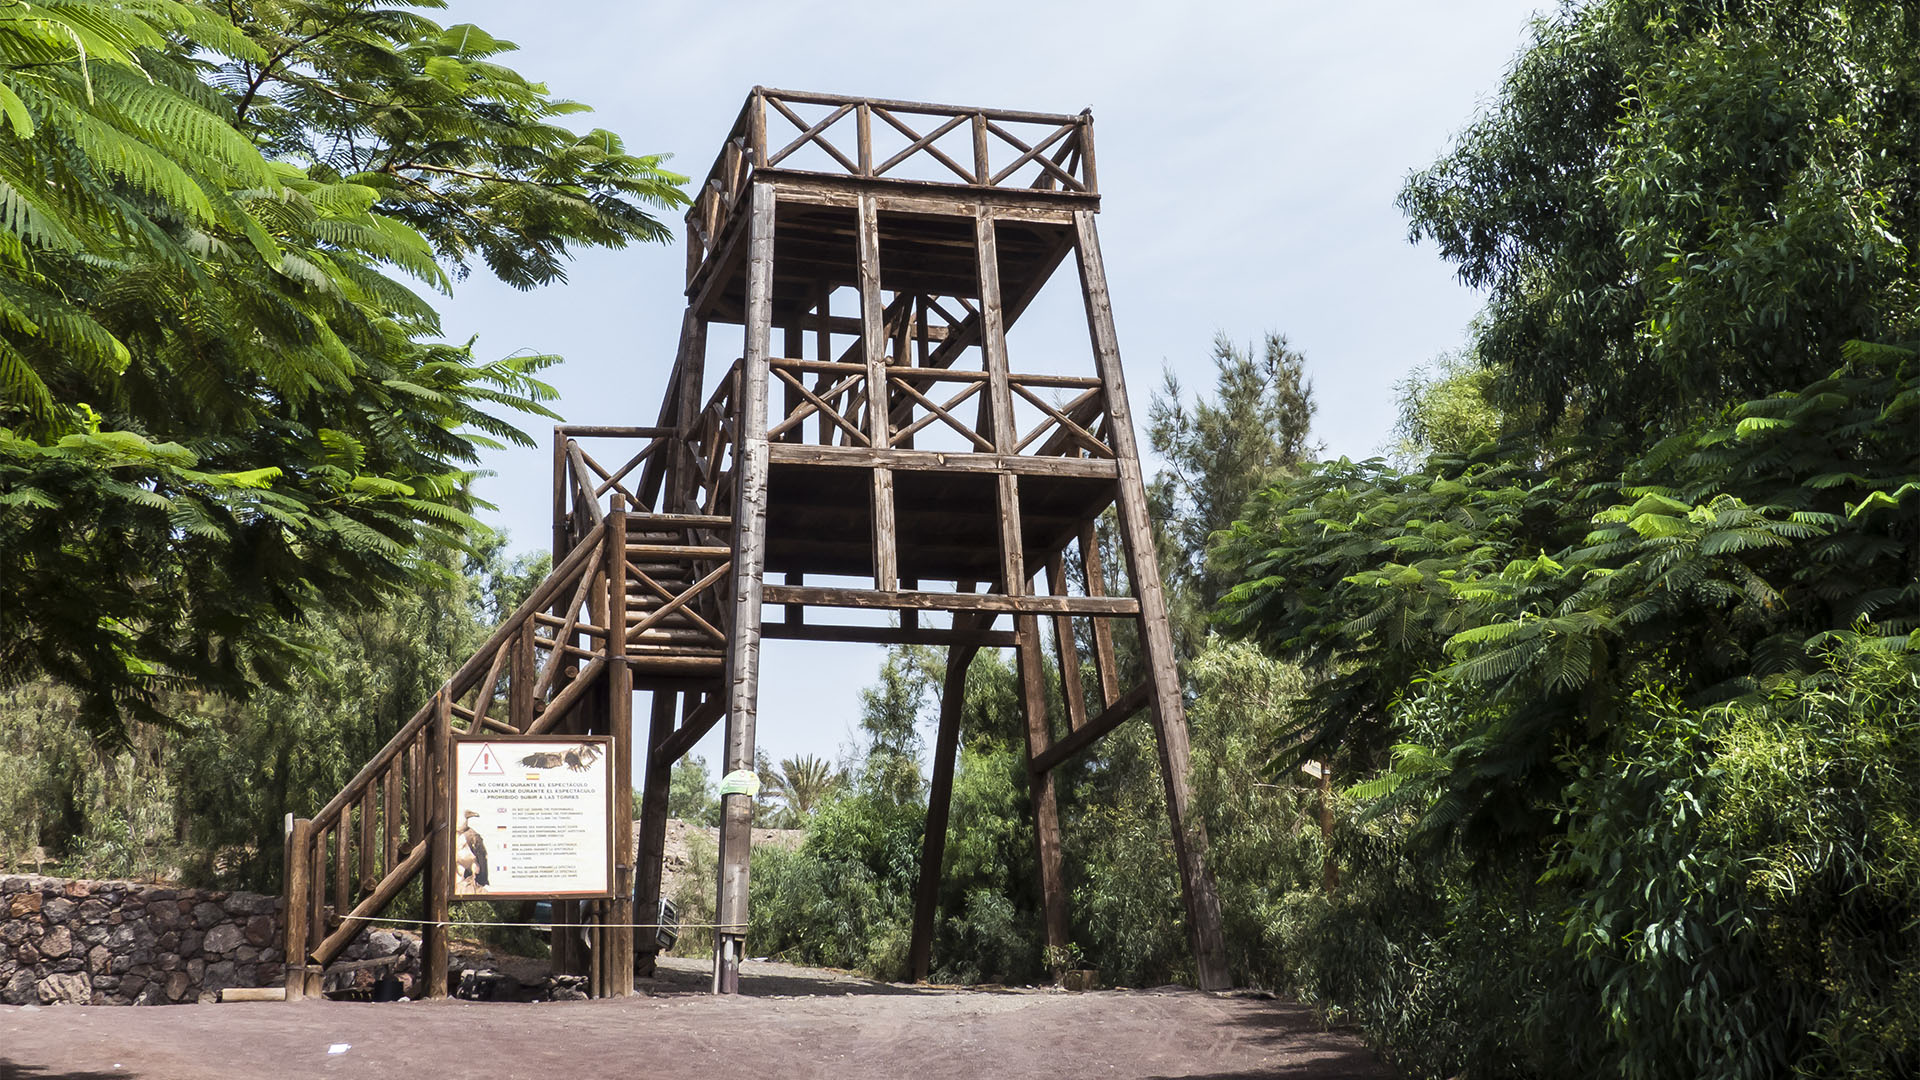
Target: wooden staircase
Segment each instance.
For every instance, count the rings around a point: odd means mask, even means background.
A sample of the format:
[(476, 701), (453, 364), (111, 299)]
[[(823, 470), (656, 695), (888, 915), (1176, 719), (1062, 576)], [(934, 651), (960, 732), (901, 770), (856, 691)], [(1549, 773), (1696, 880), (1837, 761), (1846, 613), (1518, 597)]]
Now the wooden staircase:
[[(634, 690), (671, 690), (687, 702), (683, 724), (655, 723), (656, 751), (673, 761), (710, 729), (721, 712), (734, 538), (731, 516), (713, 512), (731, 488), (728, 408), (730, 379), (687, 428), (555, 428), (555, 567), (541, 583), (336, 796), (310, 818), (288, 818), (286, 847), (288, 998), (318, 993), (322, 974), (417, 879), (421, 879), (425, 996), (445, 996), (451, 857), (449, 761), (453, 736), (489, 732), (507, 735), (608, 734), (630, 747)], [(634, 836), (631, 815), (615, 814), (616, 899), (556, 904), (556, 923), (579, 923), (585, 934), (555, 934), (555, 971), (587, 975), (596, 997), (630, 993), (634, 958)], [(603, 467), (584, 443), (646, 441), (616, 470)], [(614, 791), (632, 789), (632, 753), (615, 753)]]

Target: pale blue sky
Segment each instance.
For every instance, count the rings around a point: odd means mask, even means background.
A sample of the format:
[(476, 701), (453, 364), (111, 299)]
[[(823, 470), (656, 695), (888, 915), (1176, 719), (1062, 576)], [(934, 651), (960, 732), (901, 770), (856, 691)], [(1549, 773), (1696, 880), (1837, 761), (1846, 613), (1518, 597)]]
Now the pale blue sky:
[[(1099, 224), (1136, 414), (1168, 365), (1190, 389), (1209, 386), (1208, 348), (1217, 330), (1246, 342), (1276, 329), (1304, 354), (1319, 406), (1315, 433), (1331, 455), (1369, 456), (1385, 443), (1394, 415), (1393, 385), (1414, 366), (1458, 344), (1482, 298), (1458, 284), (1430, 247), (1412, 247), (1394, 199), (1408, 172), (1432, 161), (1496, 90), (1541, 0), (1144, 4), (985, 1), (971, 4), (718, 2), (672, 5), (449, 0), (442, 23), (472, 22), (521, 46), (504, 62), (597, 110), (574, 121), (620, 132), (632, 152), (672, 151), (678, 172), (702, 176), (752, 85), (1056, 112), (1093, 108), (1103, 206)], [(571, 266), (569, 284), (522, 294), (477, 274), (441, 304), (449, 338), (478, 334), (483, 356), (526, 350), (563, 353), (568, 362), (548, 377), (563, 392), (557, 410), (573, 423), (650, 424), (674, 350), (682, 308), (683, 250), (677, 245), (585, 254)], [(759, 743), (775, 757), (833, 753), (850, 738), (860, 688), (872, 682), (882, 652), (877, 646), (765, 643)], [(543, 448), (493, 455), (482, 491), (519, 550), (548, 544), (549, 461)], [(1057, 318), (1043, 300), (1022, 324), (1030, 350), (1085, 333), (1084, 319), (1067, 304)]]

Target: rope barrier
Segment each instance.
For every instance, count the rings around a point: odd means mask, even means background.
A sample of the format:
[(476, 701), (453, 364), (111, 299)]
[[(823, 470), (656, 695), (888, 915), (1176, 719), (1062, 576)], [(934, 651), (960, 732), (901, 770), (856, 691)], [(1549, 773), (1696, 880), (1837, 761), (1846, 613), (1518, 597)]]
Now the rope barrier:
[(516, 927), (549, 930), (565, 928), (586, 929), (622, 928), (637, 929), (713, 929), (744, 934), (748, 928), (743, 924), (695, 923), (659, 924), (583, 922), (577, 923), (550, 923), (526, 922), (406, 919), (386, 916), (363, 916), (348, 915), (339, 917), (341, 921), (381, 922), (423, 927), (430, 926)]

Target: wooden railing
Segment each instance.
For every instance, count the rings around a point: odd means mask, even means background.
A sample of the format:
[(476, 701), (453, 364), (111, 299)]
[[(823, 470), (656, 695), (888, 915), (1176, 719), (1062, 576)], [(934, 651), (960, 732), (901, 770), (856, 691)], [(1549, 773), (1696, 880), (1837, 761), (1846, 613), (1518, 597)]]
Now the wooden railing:
[(734, 216), (755, 168), (987, 188), (1013, 188), (1097, 195), (1091, 112), (1060, 114), (963, 107), (761, 88), (750, 95), (693, 201), (688, 217), (690, 282)]

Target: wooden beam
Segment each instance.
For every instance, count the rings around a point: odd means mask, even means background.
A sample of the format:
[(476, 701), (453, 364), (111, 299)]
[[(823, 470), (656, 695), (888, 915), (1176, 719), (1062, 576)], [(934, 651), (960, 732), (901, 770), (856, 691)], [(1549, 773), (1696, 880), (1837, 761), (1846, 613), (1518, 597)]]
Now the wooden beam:
[(1109, 732), (1148, 704), (1152, 694), (1151, 683), (1142, 683), (1122, 696), (1100, 714), (1053, 744), (1046, 750), (1032, 759), (1031, 768), (1041, 771), (1050, 771)]
[(443, 687), (438, 696), (428, 764), (431, 822), (425, 844), (429, 873), (423, 892), (423, 909), (428, 925), (422, 927), (421, 968), (425, 986), (424, 998), (448, 997), (449, 929), (447, 923), (452, 889), (452, 839), (448, 825), (451, 807), (451, 687)]
[[(672, 691), (653, 691), (652, 696), (646, 762), (641, 800), (634, 900), (634, 922), (653, 923), (659, 910), (664, 864), (664, 849), (670, 794), (672, 763), (663, 759), (658, 748), (673, 732), (680, 694)], [(641, 929), (636, 932), (635, 947), (638, 976), (649, 977), (654, 974), (659, 947), (657, 930)]]
[(656, 744), (651, 752), (657, 755), (669, 768), (695, 746), (713, 727), (726, 711), (726, 698), (722, 695), (714, 695), (686, 715), (679, 729), (671, 731), (665, 740)]
[(900, 449), (886, 450), (856, 447), (780, 443), (770, 446), (770, 460), (776, 464), (796, 464), (859, 468), (887, 467), (899, 471), (953, 472), (976, 474), (999, 474), (1114, 479), (1119, 475), (1118, 462), (1108, 459), (1048, 457)]
[(284, 877), (286, 901), (283, 946), (285, 961), (285, 987), (288, 1000), (299, 1000), (305, 995), (308, 967), (306, 960), (310, 921), (314, 915), (308, 902), (311, 861), (308, 854), (313, 842), (312, 820), (292, 817), (289, 813), (285, 826)]
[(1061, 614), (1111, 617), (1138, 614), (1139, 606), (1134, 597), (1091, 597), (930, 592), (890, 592), (832, 587), (767, 584), (762, 589), (767, 604), (805, 604), (822, 607), (899, 610), (905, 609), (990, 612), (1024, 614)]
[(762, 636), (767, 639), (959, 647), (1012, 647), (1015, 643), (1013, 631), (1003, 630), (924, 627), (864, 626), (813, 624), (762, 623)]
[[(1064, 613), (1053, 617), (1056, 660), (1061, 674), (1061, 690), (1067, 713), (1069, 732), (1076, 731), (1085, 725), (1087, 718), (1079, 648), (1075, 640), (1072, 616)], [(1047, 569), (1050, 594), (1063, 597), (1067, 593), (1064, 561), (1060, 553), (1056, 552), (1047, 559)]]
[[(1112, 627), (1105, 620), (1096, 620), (1092, 625), (1096, 666), (1103, 706), (1111, 706), (1119, 697), (1119, 676)], [(1091, 596), (1102, 596), (1106, 593), (1103, 564), (1100, 553), (1097, 522), (1088, 522), (1082, 529), (1078, 540), (1087, 592)]]
[[(890, 445), (889, 394), (877, 213), (872, 195), (863, 194), (858, 204), (858, 269), (862, 327), (861, 339), (867, 376), (867, 436), (870, 446), (883, 449)], [(871, 471), (870, 510), (874, 588), (892, 592), (899, 587), (894, 492), (891, 467), (876, 464)], [(859, 110), (862, 172), (870, 173), (872, 165), (868, 107)]]
[(910, 943), (909, 965), (913, 981), (925, 981), (930, 969), (932, 943), (955, 771), (967, 672), (980, 646), (963, 644), (949, 649), (942, 689), (930, 788)]
[[(765, 561), (768, 465), (767, 417), (776, 198), (772, 188), (756, 182), (751, 189), (745, 346), (736, 408), (739, 422), (735, 475), (735, 533), (733, 614), (726, 664), (727, 732), (723, 773), (754, 769), (763, 577)], [(740, 963), (745, 957), (752, 799), (744, 794), (723, 795), (716, 908), (715, 993), (737, 993)]]

